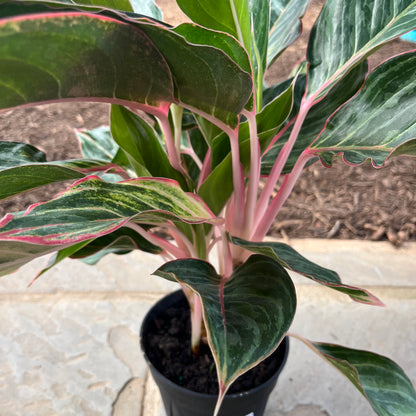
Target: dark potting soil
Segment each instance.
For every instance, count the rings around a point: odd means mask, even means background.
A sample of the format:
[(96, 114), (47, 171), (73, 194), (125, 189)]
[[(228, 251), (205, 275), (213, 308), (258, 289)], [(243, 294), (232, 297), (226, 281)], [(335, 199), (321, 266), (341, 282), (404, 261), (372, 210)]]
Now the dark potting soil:
[[(201, 343), (200, 354), (196, 357), (192, 352), (190, 343), (191, 333), (189, 306), (186, 299), (169, 308), (154, 321), (149, 327), (148, 336), (146, 340), (146, 349), (148, 357), (157, 370), (174, 383), (193, 391), (208, 394), (218, 394), (218, 385), (215, 364), (210, 349), (205, 343)], [(260, 364), (238, 378), (230, 387), (228, 394), (246, 391), (256, 387), (269, 379), (277, 370), (283, 361), (280, 353), (274, 353)]]

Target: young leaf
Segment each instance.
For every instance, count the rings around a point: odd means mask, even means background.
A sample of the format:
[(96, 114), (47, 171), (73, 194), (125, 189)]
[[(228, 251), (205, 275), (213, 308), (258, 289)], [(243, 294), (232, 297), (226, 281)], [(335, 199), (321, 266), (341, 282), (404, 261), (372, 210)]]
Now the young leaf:
[(107, 126), (102, 126), (89, 131), (83, 130), (76, 131), (76, 134), (81, 146), (82, 156), (85, 158), (103, 160), (109, 162), (111, 162), (118, 152), (119, 148), (113, 139), (110, 131)]
[(345, 285), (341, 282), (339, 275), (335, 272), (319, 265), (307, 259), (300, 254), (287, 244), (276, 242), (253, 242), (245, 241), (236, 237), (232, 237), (233, 244), (244, 248), (252, 252), (270, 257), (279, 262), (283, 267), (296, 272), (316, 282), (338, 291), (347, 295), (354, 301), (367, 304), (380, 306), (384, 304), (376, 297), (366, 290), (351, 286)]
[(249, 0), (249, 10), (251, 19), (251, 60), (253, 68), (253, 76), (255, 85), (256, 99), (258, 110), (261, 109), (262, 102), (263, 80), (267, 65), (268, 37), (268, 32), (270, 20), (270, 4), (269, 0), (265, 1)]
[(246, 51), (238, 41), (228, 34), (208, 29), (204, 27), (195, 25), (194, 24), (184, 23), (171, 30), (183, 36), (188, 42), (201, 45), (210, 45), (223, 51), (247, 73), (251, 73), (250, 61)]
[(28, 242), (35, 244), (54, 245), (69, 245), (101, 236), (115, 231), (130, 221), (149, 223), (157, 223), (167, 219), (179, 220), (191, 223), (199, 223), (214, 220), (213, 215), (197, 197), (182, 191), (176, 182), (165, 179), (141, 178), (118, 183), (106, 183), (95, 177), (87, 177), (77, 182), (67, 190), (48, 202), (33, 205), (25, 213), (7, 214), (0, 222), (0, 240), (6, 240)]
[(208, 28), (223, 32), (229, 33), (241, 42), (245, 47), (247, 51), (250, 51), (251, 42), (250, 41), (250, 17), (248, 11), (248, 0), (218, 0), (214, 2), (210, 0), (177, 0), (178, 5), (183, 11), (192, 21)]
[(115, 141), (126, 153), (132, 165), (137, 167), (137, 169), (146, 169), (150, 176), (159, 177), (167, 177), (178, 181), (186, 189), (186, 183), (181, 174), (172, 167), (155, 131), (146, 121), (121, 106), (113, 105), (111, 109), (111, 129), (112, 135)]
[(267, 59), (267, 66), (270, 66), (279, 55), (292, 43), (297, 39), (301, 32), (301, 24), (300, 19), (304, 14), (309, 3), (309, 0), (271, 0), (271, 5), (270, 24)]
[[(353, 67), (384, 44), (416, 27), (416, 0), (369, 0), (364, 2), (360, 0), (327, 0), (317, 21), (311, 32), (307, 55), (309, 63), (307, 96), (317, 98), (325, 93), (333, 84), (337, 82)], [(334, 22), (343, 22), (343, 24), (334, 24)]]
[(81, 249), (90, 242), (87, 240), (62, 249), (54, 253), (49, 260), (47, 266), (40, 271), (33, 280), (32, 283), (42, 275), (51, 269), (62, 261), (69, 257), (76, 252)]
[(254, 366), (273, 352), (277, 347), (292, 322), (296, 307), (296, 298), (294, 286), (286, 271), (275, 261), (265, 256), (253, 255), (243, 264), (237, 268), (229, 279), (224, 281), (210, 264), (197, 259), (186, 259), (174, 261), (164, 265), (154, 273), (160, 276), (183, 284), (191, 289), (200, 297), (204, 310), (204, 318), (210, 346), (216, 363), (221, 393), (223, 393), (237, 377)]
[(363, 87), (357, 95), (340, 108), (328, 122), (325, 129), (310, 147), (310, 150), (320, 157), (326, 165), (331, 165), (332, 159), (336, 154), (342, 153), (346, 162), (353, 164), (359, 164), (370, 158), (375, 166), (381, 166), (394, 151), (402, 153), (399, 148), (405, 144), (408, 153), (414, 154), (416, 131), (415, 111), (416, 107), (416, 71), (416, 51), (397, 56), (377, 67), (369, 76)]
[(377, 415), (382, 416), (410, 416), (416, 413), (416, 392), (410, 380), (399, 366), (388, 358), (366, 351), (352, 349), (333, 344), (319, 343), (311, 342), (296, 335), (296, 338), (300, 339), (315, 352), (327, 361), (348, 378), (370, 403)]

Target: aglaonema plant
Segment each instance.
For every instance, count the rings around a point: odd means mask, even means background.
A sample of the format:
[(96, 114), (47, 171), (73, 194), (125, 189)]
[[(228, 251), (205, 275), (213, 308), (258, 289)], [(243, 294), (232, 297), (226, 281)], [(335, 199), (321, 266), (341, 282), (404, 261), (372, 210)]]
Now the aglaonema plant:
[[(152, 0), (57, 0), (53, 1), (1, 1), (0, 6), (0, 107), (4, 109), (52, 102), (91, 101), (111, 103), (111, 126), (78, 133), (83, 153), (83, 159), (48, 162), (44, 153), (31, 145), (2, 141), (0, 149), (0, 195), (3, 199), (47, 184), (69, 180), (75, 181), (50, 200), (30, 206), (26, 211), (7, 214), (0, 222), (0, 274), (8, 274), (36, 257), (53, 252), (50, 263), (38, 276), (68, 256), (94, 263), (107, 253), (123, 254), (136, 249), (162, 255), (168, 261), (154, 273), (180, 284), (191, 306), (192, 332), (191, 346), (197, 355), (202, 336), (208, 340), (216, 365), (220, 390), (216, 413), (229, 386), (236, 378), (272, 353), (288, 331), (296, 310), (295, 288), (286, 270), (290, 270), (347, 295), (354, 301), (376, 306), (383, 303), (366, 290), (342, 284), (337, 273), (308, 261), (287, 244), (263, 240), (303, 170), (319, 160), (329, 168), (334, 158), (342, 157), (349, 166), (369, 161), (378, 168), (391, 156), (416, 154), (416, 51), (392, 57), (369, 73), (367, 57), (388, 42), (416, 27), (416, 0), (327, 0), (312, 30), (306, 56), (287, 81), (268, 87), (264, 81), (265, 71), (298, 36), (308, 0), (176, 0), (192, 22), (173, 27), (162, 22), (162, 14)], [(323, 343), (301, 340), (350, 379), (380, 415), (410, 415), (416, 412), (416, 393), (409, 379), (395, 363), (376, 354)]]

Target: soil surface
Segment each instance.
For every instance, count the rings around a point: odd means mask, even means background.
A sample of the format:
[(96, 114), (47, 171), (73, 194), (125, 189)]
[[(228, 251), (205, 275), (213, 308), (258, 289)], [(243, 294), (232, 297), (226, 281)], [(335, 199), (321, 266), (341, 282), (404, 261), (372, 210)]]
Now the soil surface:
[[(271, 231), (271, 235), (287, 238), (328, 238), (388, 240), (397, 246), (408, 240), (416, 240), (416, 158), (403, 157), (389, 160), (384, 168), (376, 169), (367, 163), (357, 167), (351, 167), (339, 160), (329, 170), (318, 163), (305, 170), (288, 201), (281, 211)], [(80, 157), (80, 152), (73, 128), (89, 129), (108, 123), (109, 108), (106, 104), (86, 103), (45, 105), (29, 108), (20, 108), (0, 113), (0, 140), (29, 142), (47, 153), (48, 160), (59, 160)], [(304, 33), (274, 64), (266, 77), (269, 84), (282, 80), (291, 70), (296, 63), (305, 56), (305, 49), (309, 31), (320, 9), (322, 1), (313, 0), (304, 19)], [(11, 211), (21, 210), (31, 203), (46, 200), (64, 187), (60, 184), (0, 202), (0, 216)], [(392, 55), (408, 50), (413, 49), (416, 45), (398, 40), (382, 48), (370, 59), (372, 67)], [(172, 4), (172, 0), (159, 0), (160, 5), (165, 9), (165, 15), (172, 24), (182, 21), (183, 17)]]
[[(182, 300), (169, 308), (149, 325), (146, 336), (142, 339), (145, 344), (145, 350), (151, 362), (163, 375), (176, 384), (196, 392), (217, 395), (218, 393), (218, 383), (214, 360), (207, 344), (201, 342), (201, 349), (199, 355), (195, 356), (189, 348), (184, 348), (189, 342), (191, 335), (189, 306), (184, 295)], [(228, 392), (229, 394), (247, 391), (260, 385), (272, 377), (282, 364), (284, 357), (279, 348), (275, 353), (249, 371), (238, 378), (231, 386)]]

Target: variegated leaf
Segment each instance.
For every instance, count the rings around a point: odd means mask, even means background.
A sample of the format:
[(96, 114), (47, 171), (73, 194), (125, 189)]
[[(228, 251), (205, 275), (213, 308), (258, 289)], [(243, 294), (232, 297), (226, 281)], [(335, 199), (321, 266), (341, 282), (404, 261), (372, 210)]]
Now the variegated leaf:
[(333, 84), (337, 82), (353, 67), (384, 44), (416, 27), (416, 0), (327, 0), (310, 36), (307, 57), (309, 62), (307, 96), (315, 99), (327, 91)]
[(416, 410), (416, 392), (411, 382), (404, 372), (398, 365), (388, 358), (371, 352), (353, 349), (333, 344), (311, 342), (303, 338), (295, 336), (300, 339), (314, 351), (327, 361), (348, 378), (370, 403), (377, 415), (382, 416), (411, 416), (415, 414)]
[(0, 240), (30, 242), (34, 244), (57, 245), (69, 245), (105, 235), (118, 229), (131, 221), (147, 223), (159, 223), (168, 219), (185, 221), (191, 223), (198, 223), (208, 221), (215, 221), (213, 215), (195, 195), (184, 193), (176, 182), (163, 179), (143, 178), (117, 183), (106, 183), (96, 177), (88, 177), (79, 181), (50, 201), (32, 206), (25, 213), (9, 214), (0, 221)]
[(253, 255), (243, 264), (236, 268), (229, 279), (222, 278), (209, 263), (194, 259), (177, 260), (164, 265), (154, 273), (160, 276), (181, 283), (192, 289), (201, 299), (204, 310), (204, 318), (210, 345), (216, 364), (220, 387), (221, 398), (231, 383), (241, 374), (253, 367), (276, 349), (291, 323), (296, 309), (296, 298), (294, 286), (286, 271), (274, 260), (265, 256)]
[(332, 159), (335, 155), (342, 153), (345, 160), (351, 164), (359, 164), (370, 158), (375, 166), (382, 166), (387, 158), (394, 152), (399, 153), (416, 154), (416, 51), (397, 56), (382, 64), (370, 74), (362, 89), (350, 100), (330, 119), (322, 133), (310, 147), (310, 151), (319, 156), (326, 165), (331, 165)]
[(343, 284), (338, 274), (331, 270), (323, 267), (307, 259), (288, 245), (280, 242), (254, 242), (246, 241), (232, 236), (232, 242), (237, 245), (255, 253), (265, 255), (272, 258), (280, 263), (283, 267), (296, 272), (316, 282), (347, 295), (353, 300), (361, 303), (381, 306), (384, 304), (367, 290), (352, 286)]
[(279, 55), (292, 43), (297, 39), (301, 32), (301, 24), (300, 19), (304, 14), (309, 3), (309, 0), (271, 0), (271, 10), (269, 36), (269, 45), (267, 55), (267, 66), (270, 66)]

